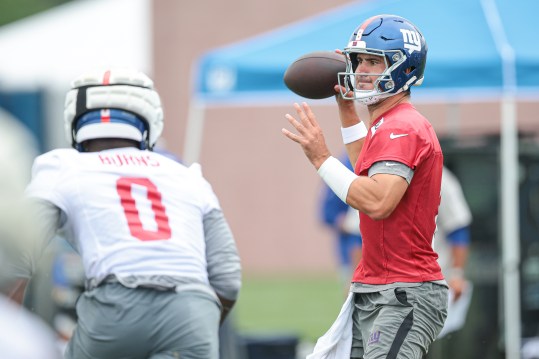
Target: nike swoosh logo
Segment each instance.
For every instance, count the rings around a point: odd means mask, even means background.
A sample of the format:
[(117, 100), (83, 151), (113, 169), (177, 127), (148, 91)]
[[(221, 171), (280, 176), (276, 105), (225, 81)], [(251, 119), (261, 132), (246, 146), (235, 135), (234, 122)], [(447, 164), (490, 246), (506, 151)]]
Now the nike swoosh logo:
[(391, 133), (389, 137), (390, 137), (391, 140), (401, 137), (408, 136), (408, 134), (397, 134)]

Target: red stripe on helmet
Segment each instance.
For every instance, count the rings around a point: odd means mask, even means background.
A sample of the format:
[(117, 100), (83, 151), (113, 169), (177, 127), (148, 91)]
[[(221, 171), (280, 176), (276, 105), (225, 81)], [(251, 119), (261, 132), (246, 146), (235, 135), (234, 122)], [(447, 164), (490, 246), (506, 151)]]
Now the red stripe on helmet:
[(110, 122), (110, 110), (108, 109), (102, 109), (101, 112), (101, 121), (102, 123), (106, 122)]
[(102, 84), (105, 85), (109, 85), (110, 81), (110, 75), (111, 71), (109, 70), (108, 70), (104, 73), (103, 77), (103, 81)]
[(358, 34), (359, 36), (355, 39), (357, 40), (361, 40), (361, 37), (364, 31), (369, 24), (375, 19), (380, 17), (380, 15), (376, 15), (364, 21), (358, 30)]

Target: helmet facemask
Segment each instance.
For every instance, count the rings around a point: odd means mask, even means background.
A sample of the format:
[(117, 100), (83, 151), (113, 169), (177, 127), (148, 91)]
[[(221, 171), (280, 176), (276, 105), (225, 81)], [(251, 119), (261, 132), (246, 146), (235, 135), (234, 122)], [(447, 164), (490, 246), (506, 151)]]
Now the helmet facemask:
[[(393, 78), (394, 71), (402, 65), (406, 60), (406, 56), (400, 50), (388, 50), (345, 48), (344, 52), (346, 60), (346, 72), (339, 73), (339, 84), (347, 90), (341, 90), (341, 96), (347, 100), (356, 100), (365, 105), (370, 105), (378, 103), (381, 100), (394, 95), (403, 91), (403, 88), (395, 89), (395, 82)], [(377, 56), (383, 58), (385, 65), (385, 70), (381, 73), (359, 73), (355, 71), (359, 65), (357, 57), (358, 54), (364, 54)], [(373, 84), (373, 88), (368, 90), (360, 89), (358, 85), (359, 81), (359, 76), (377, 77)]]

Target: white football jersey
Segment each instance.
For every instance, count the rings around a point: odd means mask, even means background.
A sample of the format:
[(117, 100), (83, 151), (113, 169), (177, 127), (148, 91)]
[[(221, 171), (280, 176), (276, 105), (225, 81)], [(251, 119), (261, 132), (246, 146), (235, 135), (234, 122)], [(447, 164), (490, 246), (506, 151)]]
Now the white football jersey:
[(456, 230), (470, 225), (472, 221), (472, 215), (463, 193), (460, 183), (454, 174), (444, 167), (442, 174), (441, 199), (437, 220), (437, 230), (435, 234), (435, 238), (433, 243), (433, 247), (439, 256), (439, 263), (444, 273), (451, 268), (451, 247), (447, 239), (446, 235)]
[(181, 277), (204, 283), (208, 282), (206, 266), (203, 216), (214, 209), (219, 209), (219, 203), (209, 183), (203, 178), (198, 165), (187, 167), (162, 155), (149, 151), (143, 151), (133, 148), (123, 148), (82, 154), (72, 149), (55, 150), (38, 157), (33, 166), (31, 182), (27, 189), (27, 195), (49, 201), (66, 213), (65, 229), (70, 241), (82, 257), (86, 277), (99, 281), (111, 273), (119, 278), (131, 276), (166, 276)]

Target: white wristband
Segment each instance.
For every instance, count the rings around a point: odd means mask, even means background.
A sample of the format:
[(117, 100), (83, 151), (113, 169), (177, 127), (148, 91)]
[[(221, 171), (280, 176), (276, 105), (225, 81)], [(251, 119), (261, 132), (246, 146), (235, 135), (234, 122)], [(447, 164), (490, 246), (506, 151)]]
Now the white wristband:
[(331, 156), (318, 168), (318, 173), (324, 181), (341, 200), (345, 203), (349, 188), (351, 184), (358, 176), (350, 170), (337, 159)]
[(348, 144), (356, 141), (366, 137), (368, 131), (364, 123), (365, 122), (359, 122), (359, 123), (349, 127), (344, 127), (346, 128), (341, 127), (341, 131), (344, 144)]

